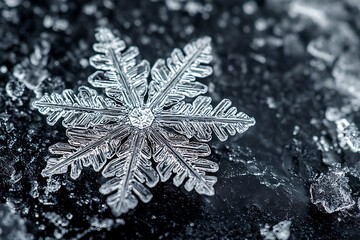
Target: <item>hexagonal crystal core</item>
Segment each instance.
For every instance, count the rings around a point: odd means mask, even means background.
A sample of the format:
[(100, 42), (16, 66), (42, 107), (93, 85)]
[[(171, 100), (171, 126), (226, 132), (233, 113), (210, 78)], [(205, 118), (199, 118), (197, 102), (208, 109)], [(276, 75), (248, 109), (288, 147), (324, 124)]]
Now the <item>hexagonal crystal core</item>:
[(135, 108), (130, 112), (129, 117), (130, 121), (133, 126), (139, 128), (139, 129), (143, 129), (149, 127), (152, 123), (155, 117), (154, 116), (151, 110), (147, 108), (143, 109), (144, 108)]

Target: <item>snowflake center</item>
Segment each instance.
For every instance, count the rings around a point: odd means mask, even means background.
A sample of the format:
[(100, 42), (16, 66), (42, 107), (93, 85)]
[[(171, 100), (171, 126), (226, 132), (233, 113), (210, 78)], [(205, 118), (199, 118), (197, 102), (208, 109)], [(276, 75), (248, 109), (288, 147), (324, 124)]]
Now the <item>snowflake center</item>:
[(152, 112), (149, 108), (134, 108), (130, 113), (129, 115), (130, 123), (135, 127), (142, 129), (149, 127), (152, 123), (155, 118)]

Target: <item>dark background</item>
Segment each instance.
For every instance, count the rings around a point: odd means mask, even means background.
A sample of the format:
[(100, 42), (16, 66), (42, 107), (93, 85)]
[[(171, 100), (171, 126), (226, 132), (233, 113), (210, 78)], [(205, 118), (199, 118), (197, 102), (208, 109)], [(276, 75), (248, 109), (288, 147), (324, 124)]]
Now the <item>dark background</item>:
[[(284, 220), (291, 220), (291, 239), (360, 239), (358, 205), (330, 214), (310, 202), (310, 186), (320, 173), (327, 173), (330, 163), (339, 163), (341, 167), (356, 167), (360, 155), (340, 146), (335, 123), (326, 119), (325, 112), (332, 108), (349, 110), (341, 113), (345, 118), (358, 124), (360, 115), (356, 109), (359, 95), (348, 89), (347, 79), (333, 78), (339, 57), (351, 51), (359, 57), (360, 6), (357, 0), (335, 1), (223, 1), (179, 1), (175, 0), (131, 1), (40, 1), (0, 0), (0, 217), (0, 239), (42, 239), (46, 237), (64, 239), (202, 239), (263, 239), (259, 231), (267, 224), (272, 226)], [(101, 181), (100, 176), (89, 169), (76, 181), (71, 180), (67, 174), (56, 176), (50, 181), (39, 175), (49, 155), (47, 148), (54, 143), (66, 140), (64, 128), (59, 123), (52, 127), (47, 125), (44, 117), (29, 106), (32, 100), (46, 92), (61, 92), (64, 88), (75, 89), (82, 85), (89, 86), (86, 79), (94, 70), (88, 63), (88, 58), (93, 55), (94, 31), (99, 25), (105, 25), (119, 33), (127, 44), (139, 47), (142, 59), (148, 59), (152, 65), (159, 58), (168, 57), (173, 48), (182, 47), (190, 41), (205, 35), (212, 37), (214, 52), (214, 75), (202, 81), (210, 87), (209, 95), (217, 102), (228, 97), (238, 109), (256, 118), (257, 124), (242, 136), (231, 137), (223, 143), (214, 139), (210, 144), (213, 152), (210, 158), (220, 164), (215, 196), (207, 197), (175, 187), (171, 182), (161, 183), (152, 190), (154, 197), (149, 204), (139, 203), (136, 209), (115, 219), (106, 205), (105, 197), (98, 192)], [(44, 80), (36, 90), (24, 86), (13, 73), (19, 63), (27, 73), (28, 81)], [(357, 203), (360, 181), (352, 176), (350, 180), (351, 196)], [(37, 55), (39, 64), (29, 64), (28, 59)], [(360, 88), (352, 82), (356, 93)], [(331, 191), (326, 199), (332, 202)]]

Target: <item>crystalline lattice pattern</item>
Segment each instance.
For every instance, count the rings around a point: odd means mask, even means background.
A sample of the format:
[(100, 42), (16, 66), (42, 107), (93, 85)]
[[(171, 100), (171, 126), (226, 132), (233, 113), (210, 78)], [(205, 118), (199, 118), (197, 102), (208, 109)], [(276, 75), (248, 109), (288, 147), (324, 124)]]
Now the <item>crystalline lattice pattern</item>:
[[(145, 59), (139, 63), (136, 59), (139, 53), (138, 48), (134, 47), (126, 48), (125, 43), (117, 37), (107, 28), (99, 28), (96, 34), (97, 43), (93, 46), (97, 54), (90, 58), (90, 64), (98, 70), (89, 77), (88, 81), (92, 86), (104, 89), (107, 97), (100, 96), (95, 90), (85, 87), (80, 87), (77, 95), (71, 90), (66, 90), (61, 94), (46, 95), (32, 104), (43, 114), (48, 115), (47, 122), (52, 125), (62, 118), (63, 126), (67, 128), (68, 143), (58, 143), (50, 147), (50, 152), (56, 156), (49, 159), (41, 175), (48, 176), (69, 172), (73, 180), (79, 177), (83, 168), (91, 165), (95, 171), (100, 171), (107, 180), (99, 189), (102, 194), (109, 195), (106, 201), (116, 216), (136, 207), (139, 199), (145, 203), (151, 201), (152, 195), (149, 189), (155, 186), (160, 181), (167, 181), (174, 173), (173, 182), (177, 187), (183, 184), (187, 191), (194, 190), (200, 194), (214, 195), (214, 188), (217, 178), (208, 174), (218, 171), (218, 165), (206, 158), (211, 152), (209, 147), (205, 142), (210, 141), (213, 133), (222, 141), (226, 140), (230, 134), (242, 133), (255, 124), (255, 120), (231, 106), (230, 100), (225, 99), (216, 106), (211, 106), (211, 99), (199, 95), (207, 92), (207, 87), (196, 79), (209, 76), (213, 69), (208, 65), (212, 59), (211, 50), (211, 39), (207, 37), (201, 38), (185, 46), (183, 50), (175, 49), (167, 59), (158, 59), (150, 71), (150, 65)], [(184, 98), (195, 98), (192, 104), (183, 102)], [(188, 141), (193, 137), (201, 142)], [(148, 86), (148, 79), (150, 74), (152, 80)]]

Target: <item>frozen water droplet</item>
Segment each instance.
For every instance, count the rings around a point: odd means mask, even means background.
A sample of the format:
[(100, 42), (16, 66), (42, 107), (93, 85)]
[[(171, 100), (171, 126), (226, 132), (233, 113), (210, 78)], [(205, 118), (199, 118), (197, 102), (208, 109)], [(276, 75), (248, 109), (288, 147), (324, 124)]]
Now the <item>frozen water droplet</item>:
[(269, 97), (267, 97), (266, 102), (269, 108), (272, 109), (276, 109), (277, 107), (277, 105), (274, 99), (275, 98)]
[(8, 70), (6, 66), (1, 66), (0, 69), (1, 74), (2, 73), (6, 73)]
[(173, 11), (177, 11), (181, 9), (182, 5), (180, 0), (167, 0), (165, 1), (167, 8), (168, 6), (168, 9)]
[(11, 97), (13, 99), (11, 100), (16, 100), (17, 98), (22, 96), (24, 92), (25, 88), (24, 84), (23, 84), (18, 81), (14, 79), (11, 79), (6, 85), (6, 87), (5, 87), (7, 95)]
[(255, 13), (257, 9), (257, 5), (254, 1), (251, 1), (244, 3), (243, 8), (243, 10), (246, 14), (251, 15)]

